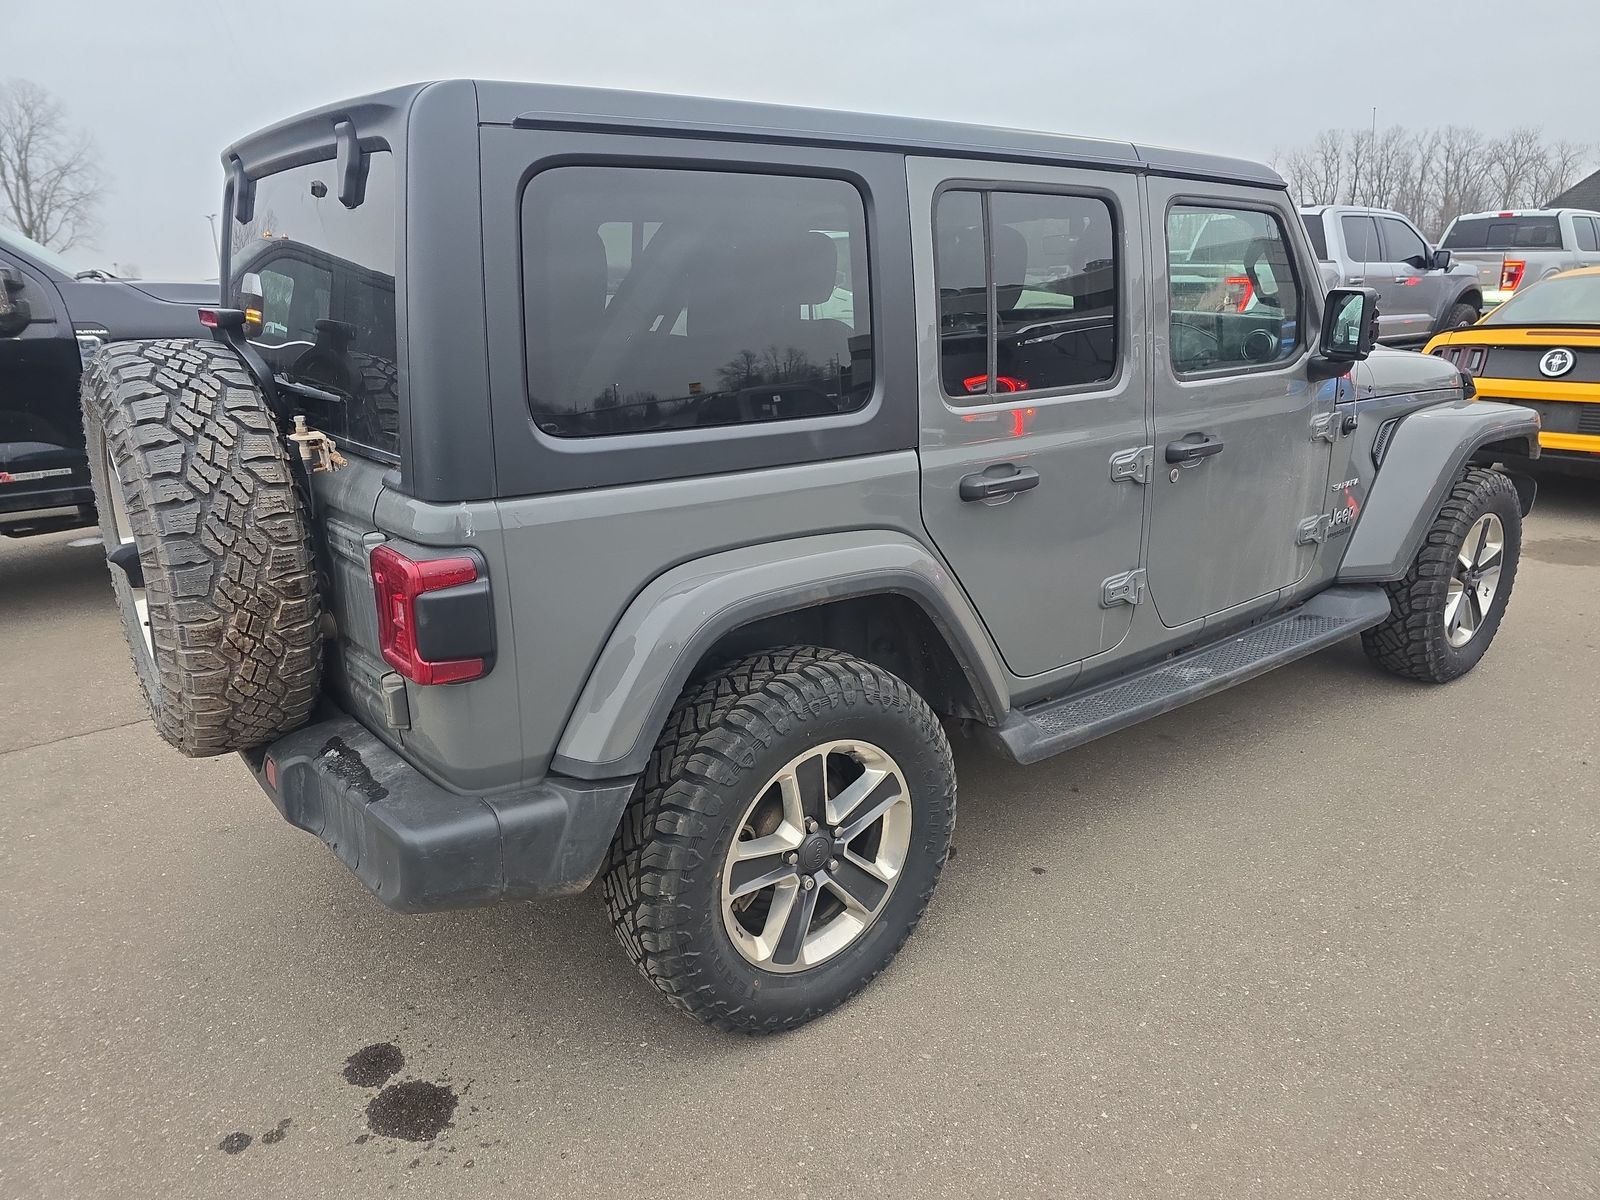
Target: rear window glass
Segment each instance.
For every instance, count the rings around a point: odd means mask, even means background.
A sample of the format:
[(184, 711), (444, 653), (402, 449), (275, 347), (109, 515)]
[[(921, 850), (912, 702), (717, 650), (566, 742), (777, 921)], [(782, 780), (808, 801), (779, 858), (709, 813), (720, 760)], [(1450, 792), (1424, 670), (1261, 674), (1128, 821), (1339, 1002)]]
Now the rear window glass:
[(872, 391), (872, 346), (864, 205), (858, 190), (843, 180), (676, 169), (570, 166), (537, 174), (525, 190), (522, 213), (528, 395), (538, 428), (553, 436), (591, 436), (732, 425), (843, 414), (864, 408)]
[(1584, 272), (1556, 276), (1517, 292), (1482, 320), (1483, 325), (1600, 325), (1600, 274)]
[(369, 152), (364, 198), (351, 210), (340, 203), (333, 159), (293, 168), (256, 180), (252, 220), (232, 225), (229, 299), (247, 272), (261, 277), (263, 332), (252, 340), (275, 374), (332, 395), (331, 401), (305, 400), (317, 423), (342, 443), (392, 456), (398, 453), (397, 334), (395, 306), (395, 167), (388, 151)]
[(1455, 250), (1558, 249), (1563, 246), (1558, 216), (1541, 216), (1465, 218), (1456, 220), (1443, 241), (1443, 248)]
[(1314, 215), (1303, 215), (1302, 219), (1307, 233), (1317, 257), (1320, 261), (1330, 261), (1328, 252), (1324, 222), (1321, 214)]

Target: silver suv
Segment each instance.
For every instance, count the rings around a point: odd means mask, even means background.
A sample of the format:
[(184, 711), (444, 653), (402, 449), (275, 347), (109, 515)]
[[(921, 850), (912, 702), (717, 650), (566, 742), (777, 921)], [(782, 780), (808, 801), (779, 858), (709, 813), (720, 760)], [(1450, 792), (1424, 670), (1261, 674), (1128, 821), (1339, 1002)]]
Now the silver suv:
[(1487, 306), (1501, 304), (1521, 287), (1575, 267), (1600, 265), (1600, 213), (1574, 209), (1504, 211), (1466, 214), (1456, 218), (1446, 230), (1441, 246), (1478, 274)]
[(1473, 324), (1484, 310), (1484, 294), (1476, 267), (1453, 260), (1450, 250), (1433, 248), (1410, 219), (1393, 210), (1350, 206), (1314, 206), (1301, 208), (1302, 219), (1322, 267), (1323, 279), (1329, 287), (1366, 286), (1378, 293), (1379, 340), (1388, 344), (1420, 344), (1440, 332)]
[[(1469, 381), (1441, 359), (1371, 348), (1372, 291), (1324, 289), (1301, 223), (1278, 175), (1256, 164), (1111, 142), (893, 118), (549, 86), (455, 81), (403, 88), (300, 115), (228, 149), (222, 308), (203, 313), (215, 339), (108, 347), (91, 365), (82, 398), (111, 575), (136, 670), (162, 735), (193, 756), (238, 750), (284, 818), (323, 841), (383, 903), (406, 912), (600, 889), (626, 952), (675, 1005), (721, 1028), (763, 1032), (794, 1027), (844, 1002), (886, 966), (920, 919), (949, 853), (957, 808), (949, 729), (967, 729), (1018, 762), (1036, 762), (1359, 634), (1379, 667), (1409, 679), (1444, 683), (1477, 664), (1507, 610), (1532, 483), (1490, 469), (1506, 453), (1538, 454), (1537, 418), (1521, 407), (1470, 402)], [(1228, 746), (1191, 748), (1225, 771)]]

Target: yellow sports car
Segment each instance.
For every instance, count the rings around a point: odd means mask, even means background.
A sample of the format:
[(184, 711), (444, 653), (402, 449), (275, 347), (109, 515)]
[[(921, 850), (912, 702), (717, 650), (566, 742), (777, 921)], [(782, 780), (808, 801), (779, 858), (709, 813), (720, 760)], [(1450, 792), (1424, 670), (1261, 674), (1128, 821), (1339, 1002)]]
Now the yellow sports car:
[(1473, 378), (1479, 398), (1518, 404), (1537, 411), (1541, 418), (1540, 444), (1543, 453), (1600, 458), (1600, 267), (1587, 267), (1552, 276), (1518, 292), (1473, 325), (1440, 334), (1427, 343), (1426, 352), (1442, 357)]

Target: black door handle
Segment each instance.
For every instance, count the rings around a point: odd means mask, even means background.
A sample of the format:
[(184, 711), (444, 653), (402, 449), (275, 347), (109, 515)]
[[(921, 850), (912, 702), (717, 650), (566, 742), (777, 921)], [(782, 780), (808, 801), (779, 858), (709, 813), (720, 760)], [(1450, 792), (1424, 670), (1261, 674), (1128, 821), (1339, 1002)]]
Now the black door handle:
[(1190, 437), (1199, 437), (1199, 440), (1178, 440), (1169, 442), (1165, 448), (1165, 460), (1169, 463), (1183, 463), (1196, 461), (1221, 453), (1226, 444), (1222, 439), (1209, 436), (1190, 435)]
[(1010, 474), (995, 476), (979, 473), (970, 474), (962, 477), (959, 482), (959, 496), (964, 501), (980, 501), (1030, 490), (1039, 485), (1040, 477), (1036, 470), (1026, 467), (1016, 467)]

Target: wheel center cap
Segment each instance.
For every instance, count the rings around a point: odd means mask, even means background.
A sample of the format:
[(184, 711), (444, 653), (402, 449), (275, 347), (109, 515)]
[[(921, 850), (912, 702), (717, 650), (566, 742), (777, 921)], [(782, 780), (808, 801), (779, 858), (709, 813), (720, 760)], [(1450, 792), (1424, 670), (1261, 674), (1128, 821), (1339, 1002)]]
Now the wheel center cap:
[(811, 873), (821, 869), (830, 857), (831, 843), (827, 837), (819, 832), (806, 837), (798, 849), (798, 866), (803, 873)]

